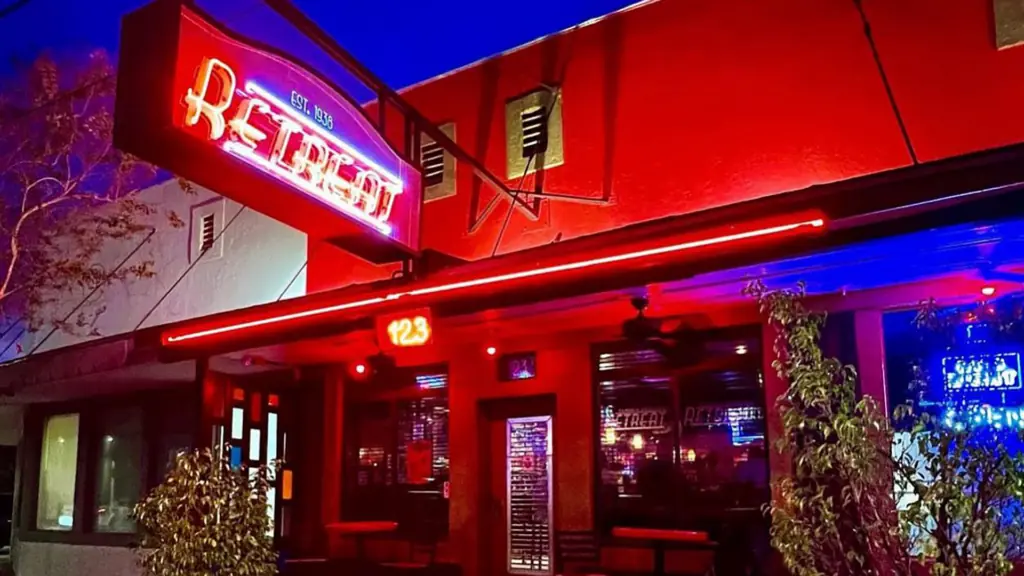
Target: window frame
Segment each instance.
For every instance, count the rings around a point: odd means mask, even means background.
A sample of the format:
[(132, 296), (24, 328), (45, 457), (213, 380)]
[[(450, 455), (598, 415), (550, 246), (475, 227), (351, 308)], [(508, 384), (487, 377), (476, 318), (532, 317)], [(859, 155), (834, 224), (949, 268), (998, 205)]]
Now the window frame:
[[(374, 386), (365, 386), (365, 382), (346, 382), (346, 386), (354, 386), (355, 390), (374, 389), (374, 392), (348, 394), (353, 388), (347, 388), (346, 395), (345, 442), (342, 447), (341, 453), (343, 476), (340, 486), (341, 517), (343, 521), (353, 521), (366, 520), (352, 516), (352, 507), (347, 505), (356, 494), (354, 478), (350, 470), (351, 462), (349, 439), (358, 437), (354, 431), (355, 421), (348, 417), (349, 410), (355, 411), (361, 406), (386, 406), (387, 413), (388, 446), (385, 452), (393, 454), (395, 467), (393, 481), (388, 488), (408, 487), (415, 485), (398, 483), (398, 446), (401, 442), (399, 426), (399, 408), (402, 403), (429, 398), (447, 398), (449, 413), (448, 427), (449, 443), (451, 430), (449, 385), (435, 389), (422, 389), (411, 387), (379, 390)], [(403, 375), (413, 377), (438, 373), (451, 374), (446, 363), (421, 366), (399, 368)], [(451, 535), (451, 514), (450, 499), (444, 498), (448, 505), (448, 517), (444, 520), (447, 530), (442, 540)]]
[[(428, 183), (424, 173), (424, 204), (455, 196), (457, 192), (457, 162), (449, 151), (438, 145), (434, 139), (425, 134), (421, 134), (420, 146), (417, 152), (421, 168), (425, 168), (423, 164), (424, 147), (432, 145), (439, 146), (441, 153), (441, 180), (434, 183)], [(438, 129), (454, 142), (456, 141), (456, 125), (454, 121), (449, 121), (437, 125)]]
[[(591, 426), (593, 442), (592, 457), (592, 507), (594, 523), (594, 533), (599, 541), (610, 541), (611, 537), (605, 527), (609, 512), (602, 504), (601, 492), (602, 488), (601, 436), (602, 432), (602, 399), (600, 385), (603, 377), (599, 367), (599, 356), (605, 352), (618, 352), (644, 349), (643, 345), (621, 339), (590, 343), (590, 362), (591, 410), (592, 418)], [(761, 359), (766, 352), (764, 338), (755, 328), (761, 326), (754, 323), (733, 326), (717, 327), (706, 330), (707, 333), (727, 338), (735, 336), (751, 336), (760, 339), (760, 353), (756, 356)], [(769, 420), (766, 389), (762, 383), (761, 393), (756, 405), (761, 408), (764, 419), (766, 437), (764, 441), (767, 452), (765, 464), (765, 477), (770, 486), (770, 463), (771, 439), (768, 435)], [(674, 403), (670, 408), (670, 415), (673, 420), (673, 434), (678, 447), (680, 432), (680, 425), (683, 415), (679, 413), (680, 398), (675, 396)]]
[[(23, 446), (19, 457), (20, 477), (20, 502), (16, 504), (18, 515), (15, 525), (18, 540), (28, 542), (47, 542), (82, 545), (124, 547), (138, 542), (138, 532), (98, 532), (95, 528), (95, 496), (97, 461), (101, 436), (100, 417), (105, 411), (138, 408), (142, 410), (142, 435), (143, 449), (139, 464), (144, 473), (140, 483), (140, 499), (159, 482), (162, 474), (160, 469), (161, 458), (155, 457), (154, 452), (159, 449), (163, 419), (155, 417), (170, 404), (187, 410), (184, 415), (189, 429), (196, 431), (200, 407), (196, 404), (197, 398), (186, 386), (142, 391), (109, 397), (105, 396), (62, 402), (30, 405), (25, 412)], [(73, 524), (70, 531), (45, 530), (37, 528), (40, 469), (44, 426), (48, 417), (63, 414), (79, 414), (77, 467), (75, 483)]]
[[(506, 178), (513, 180), (531, 174), (562, 166), (565, 162), (563, 114), (564, 97), (561, 86), (542, 86), (506, 100), (504, 113), (505, 135)], [(534, 155), (525, 155), (523, 113), (534, 108), (541, 108), (544, 112), (544, 129), (546, 133), (545, 148)]]

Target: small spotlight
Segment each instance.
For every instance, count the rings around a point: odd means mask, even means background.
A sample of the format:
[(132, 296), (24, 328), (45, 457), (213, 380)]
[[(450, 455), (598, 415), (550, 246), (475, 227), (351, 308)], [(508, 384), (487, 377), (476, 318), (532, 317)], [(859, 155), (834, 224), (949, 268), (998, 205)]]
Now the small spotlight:
[(735, 353), (738, 355), (743, 355), (747, 354), (749, 350), (747, 346), (743, 344), (735, 346)]
[(355, 365), (354, 369), (356, 373), (361, 375), (366, 373), (367, 368), (365, 364), (361, 363)]
[(495, 355), (497, 351), (496, 347), (492, 346), (488, 346), (486, 349), (486, 353), (490, 356), (491, 356)]
[(989, 297), (994, 295), (997, 289), (993, 286), (987, 285), (981, 288), (981, 294), (984, 296)]

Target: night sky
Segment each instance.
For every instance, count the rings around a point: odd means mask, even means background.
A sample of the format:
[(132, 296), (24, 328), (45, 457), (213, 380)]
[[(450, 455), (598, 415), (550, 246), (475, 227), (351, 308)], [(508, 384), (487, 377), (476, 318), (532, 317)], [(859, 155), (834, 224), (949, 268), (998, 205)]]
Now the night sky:
[[(367, 66), (394, 88), (406, 86), (634, 3), (636, 0), (519, 0), (515, 2), (484, 0), (293, 0)], [(28, 61), (44, 49), (60, 58), (72, 58), (98, 46), (116, 54), (120, 15), (144, 4), (148, 0), (0, 0), (0, 15), (9, 6), (25, 5), (0, 18), (0, 77), (11, 77), (13, 59)], [(200, 0), (198, 4), (238, 31), (284, 49), (313, 64), (342, 84), (347, 84), (325, 56), (305, 42), (259, 0)]]

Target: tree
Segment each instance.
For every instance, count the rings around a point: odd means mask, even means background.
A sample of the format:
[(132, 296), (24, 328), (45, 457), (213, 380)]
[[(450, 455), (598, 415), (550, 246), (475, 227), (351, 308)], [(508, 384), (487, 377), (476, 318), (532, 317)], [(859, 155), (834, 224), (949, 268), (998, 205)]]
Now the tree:
[(802, 284), (795, 290), (768, 291), (762, 283), (754, 282), (744, 292), (754, 297), (776, 333), (774, 367), (790, 387), (777, 401), (783, 432), (776, 445), (793, 460), (793, 473), (776, 483), (770, 508), (772, 545), (780, 552), (788, 569), (796, 576), (905, 576), (913, 573), (908, 541), (901, 531), (893, 495), (892, 466), (887, 449), (893, 438), (887, 418), (871, 397), (856, 398), (856, 369), (824, 355), (819, 344), (825, 315), (807, 310), (802, 303), (805, 292)]
[(174, 466), (162, 483), (134, 508), (141, 532), (140, 563), (147, 576), (271, 576), (277, 573), (276, 554), (273, 549), (268, 505), (269, 470), (262, 465), (251, 474), (243, 467), (233, 468), (225, 455), (227, 450), (216, 453), (207, 448), (179, 455)]
[[(1017, 409), (1015, 428), (995, 418), (992, 426), (971, 425), (991, 414), (992, 408), (977, 404), (939, 407), (913, 396), (894, 410), (895, 428), (871, 396), (857, 398), (855, 369), (823, 354), (819, 342), (826, 315), (809, 311), (804, 305), (805, 289), (770, 291), (757, 281), (745, 289), (757, 302), (777, 334), (774, 367), (790, 386), (777, 403), (784, 431), (776, 446), (793, 459), (793, 473), (776, 484), (769, 509), (772, 517), (772, 543), (796, 576), (905, 575), (927, 572), (935, 576), (1002, 576), (1010, 572), (1024, 542), (1024, 422)], [(1015, 333), (1015, 341), (1024, 339), (1023, 307), (1008, 300), (1003, 307), (986, 302), (963, 314), (942, 312), (931, 302), (923, 304), (915, 322), (932, 345), (947, 346), (959, 323), (968, 322), (978, 331), (981, 319), (999, 333)], [(925, 363), (917, 361), (912, 368), (912, 389), (923, 390), (929, 380)]]
[[(111, 283), (148, 278), (155, 274), (152, 260), (136, 260), (117, 267), (103, 262), (100, 256), (114, 244), (122, 243), (130, 247), (145, 241), (153, 228), (152, 218), (159, 209), (140, 200), (136, 193), (156, 180), (155, 168), (115, 148), (112, 141), (115, 74), (103, 51), (90, 54), (83, 65), (65, 68), (43, 55), (25, 71), (21, 82), (0, 97), (0, 315), (4, 320), (3, 330), (20, 320), (32, 331), (49, 323), (63, 330), (90, 332), (102, 307), (79, 309), (77, 316), (65, 317), (64, 304), (94, 296)], [(176, 214), (166, 213), (171, 226), (179, 227), (185, 224)]]
[[(927, 400), (930, 379), (924, 350), (964, 349), (959, 336), (968, 325), (977, 332), (992, 329), (984, 338), (986, 347), (1003, 335), (1019, 342), (1023, 335), (1020, 304), (1009, 299), (999, 303), (982, 302), (971, 309), (941, 309), (932, 300), (922, 303), (914, 320), (922, 345), (922, 357), (911, 364), (910, 399), (895, 409), (895, 420), (901, 428), (893, 454), (896, 483), (902, 496), (901, 517), (904, 530), (922, 561), (930, 564), (933, 576), (1002, 576), (1013, 570), (1012, 560), (1022, 558), (1024, 539), (1024, 429), (1018, 409), (1007, 412), (986, 405), (945, 398), (940, 407)], [(977, 354), (975, 362), (985, 362), (985, 354)]]

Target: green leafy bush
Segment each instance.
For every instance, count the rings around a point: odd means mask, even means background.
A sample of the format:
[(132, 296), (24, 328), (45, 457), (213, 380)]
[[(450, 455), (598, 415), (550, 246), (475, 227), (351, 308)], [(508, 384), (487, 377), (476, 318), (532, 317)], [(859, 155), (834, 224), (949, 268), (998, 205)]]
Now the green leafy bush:
[(269, 471), (265, 466), (252, 470), (232, 467), (224, 454), (205, 449), (180, 455), (163, 482), (134, 508), (141, 532), (140, 564), (147, 576), (271, 576), (277, 573), (276, 554), (273, 549), (267, 495)]
[(893, 492), (891, 459), (881, 447), (891, 444), (892, 433), (887, 418), (871, 397), (856, 398), (856, 369), (824, 355), (819, 343), (825, 315), (807, 310), (801, 302), (805, 293), (802, 284), (795, 290), (770, 291), (757, 281), (744, 291), (755, 298), (776, 333), (774, 369), (789, 383), (788, 391), (777, 400), (783, 431), (775, 446), (792, 459), (793, 473), (773, 485), (773, 500), (770, 506), (772, 544), (781, 554), (786, 566), (796, 576), (903, 576), (911, 574), (910, 548), (900, 528)]
[[(896, 430), (872, 397), (857, 398), (856, 369), (824, 355), (819, 342), (826, 315), (808, 310), (803, 303), (805, 291), (801, 284), (794, 290), (770, 291), (755, 281), (744, 292), (755, 298), (776, 333), (774, 367), (789, 386), (777, 403), (783, 430), (776, 447), (792, 460), (792, 474), (775, 483), (769, 509), (772, 520), (772, 542), (794, 576), (903, 575), (929, 573), (935, 576), (1003, 576), (1011, 571), (1024, 543), (1024, 454), (1006, 445), (1008, 438), (1024, 442), (1024, 433), (967, 426), (943, 426), (913, 399), (895, 409)], [(949, 319), (938, 319), (933, 303), (923, 306), (916, 322), (921, 329), (948, 334)], [(911, 387), (921, 387), (928, 379), (922, 364), (916, 366)], [(1019, 319), (1013, 320), (999, 325), (1000, 330)], [(986, 305), (987, 313), (994, 314), (996, 308)]]

